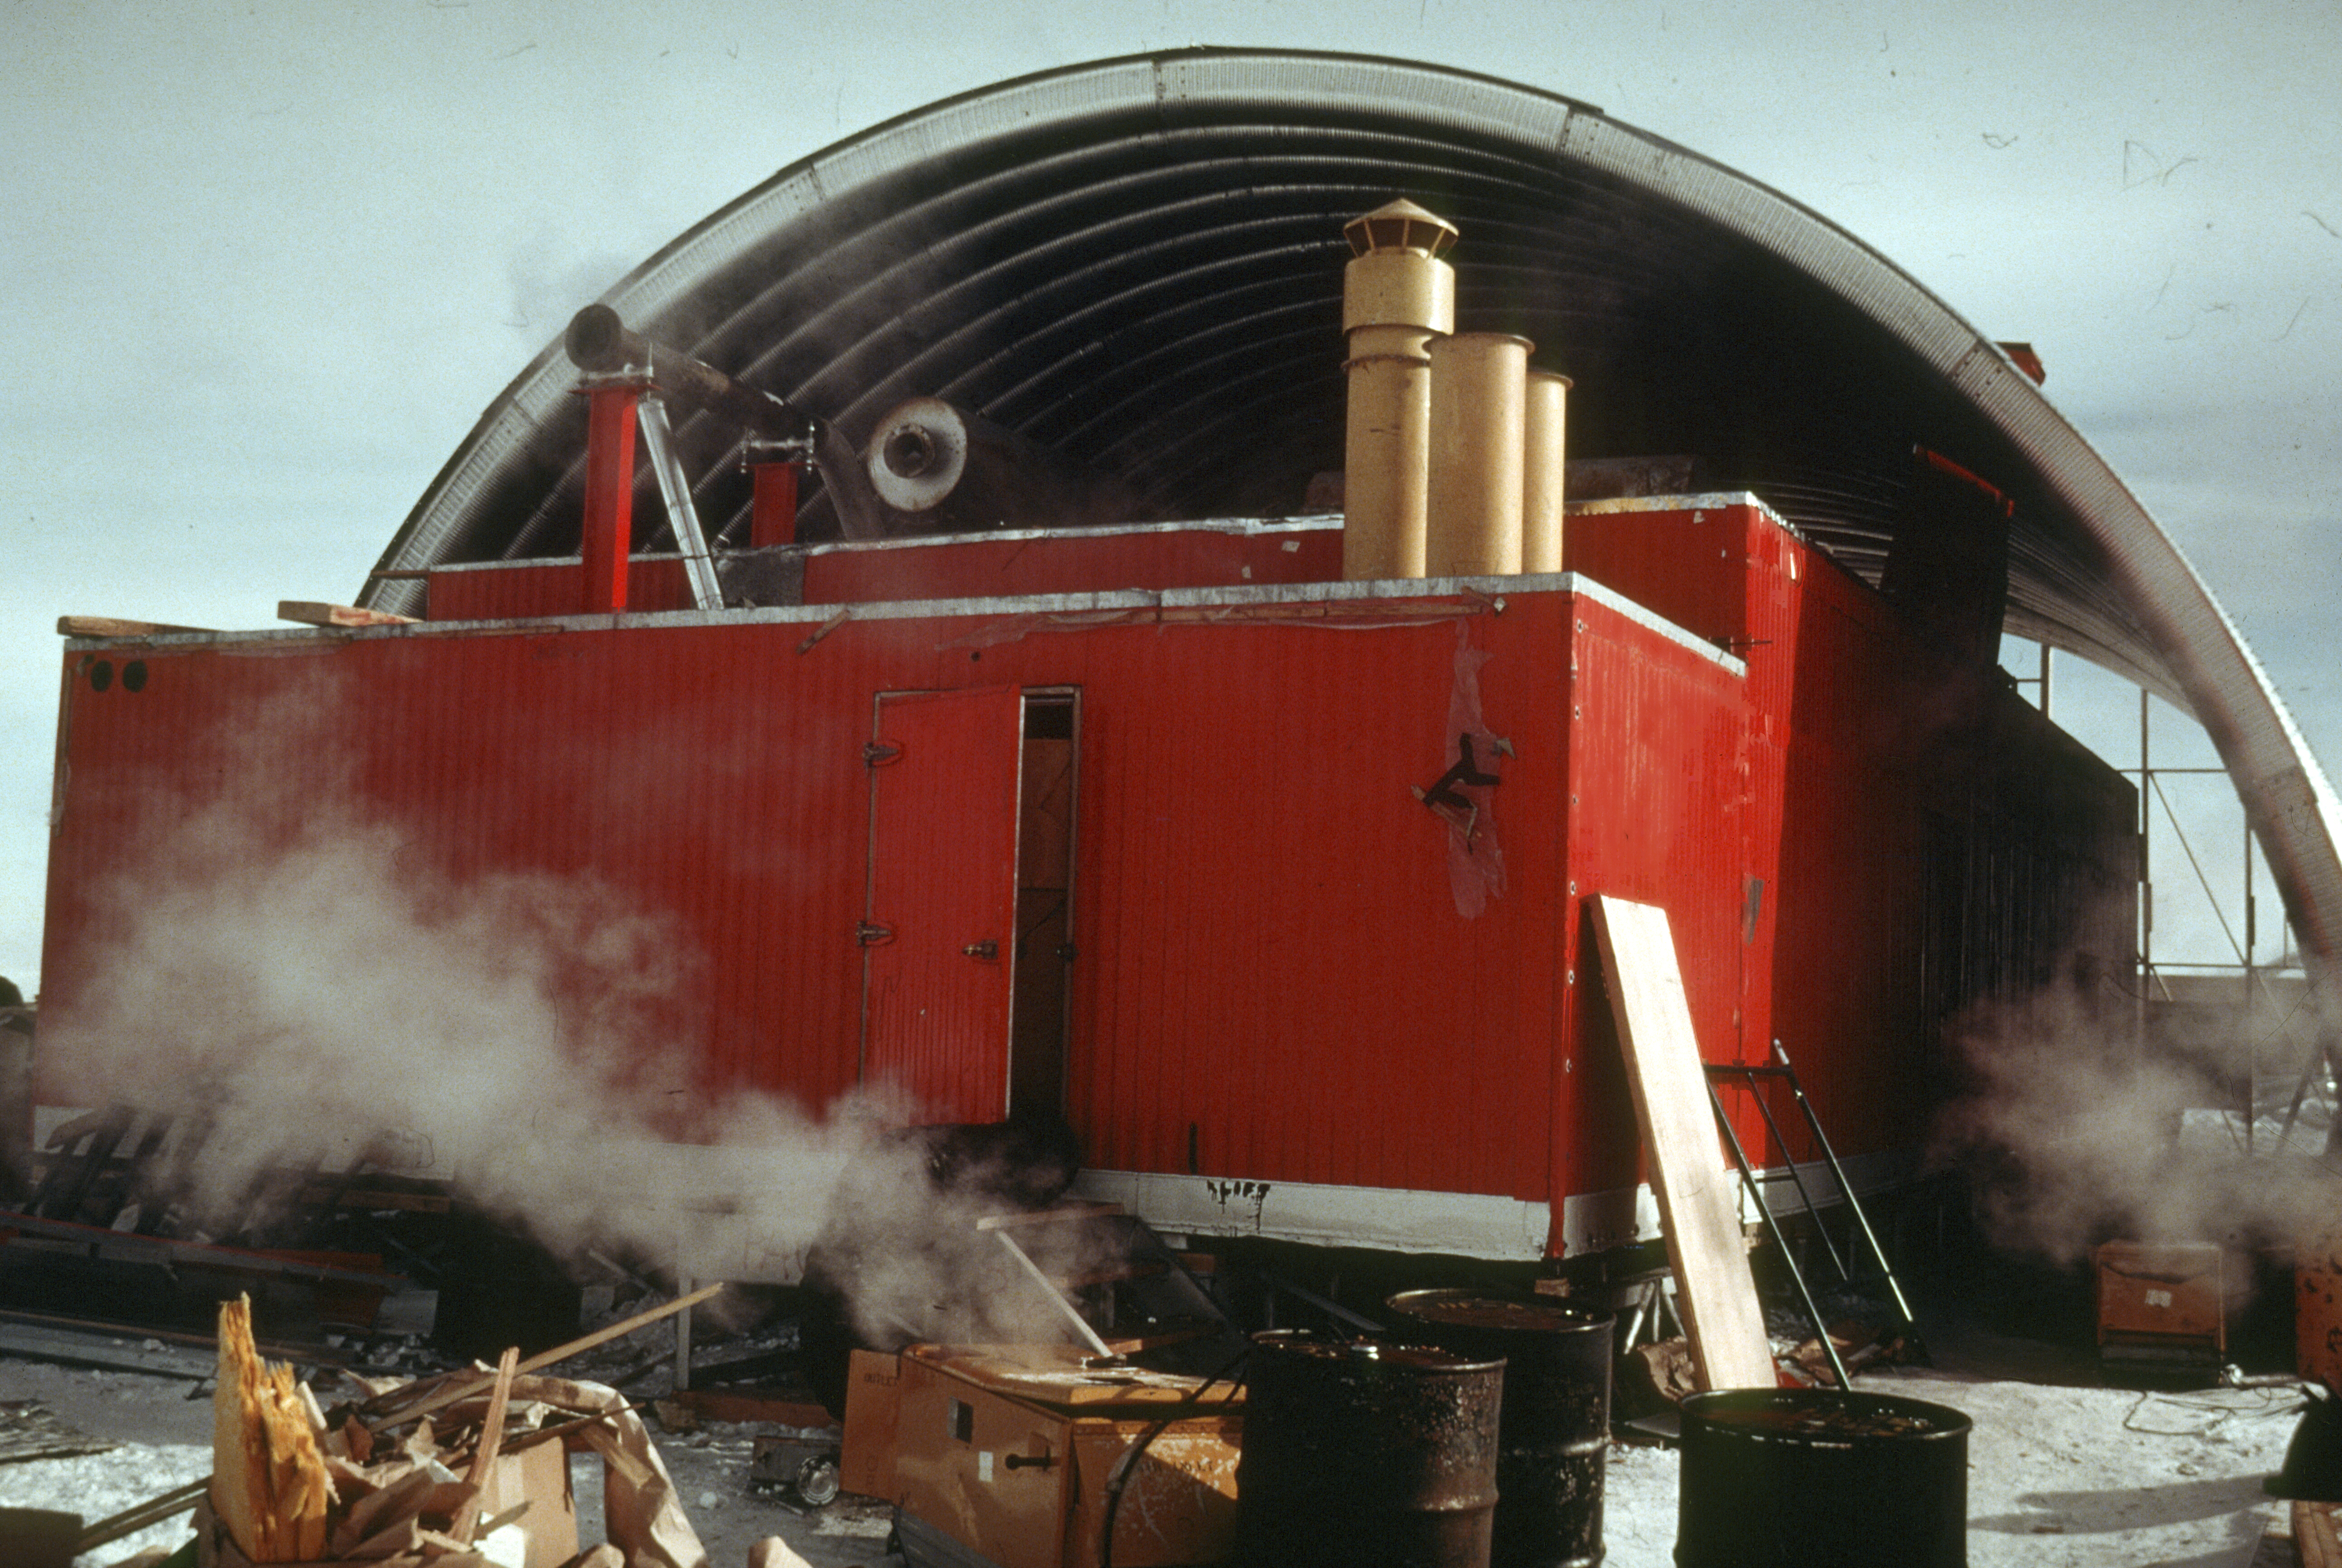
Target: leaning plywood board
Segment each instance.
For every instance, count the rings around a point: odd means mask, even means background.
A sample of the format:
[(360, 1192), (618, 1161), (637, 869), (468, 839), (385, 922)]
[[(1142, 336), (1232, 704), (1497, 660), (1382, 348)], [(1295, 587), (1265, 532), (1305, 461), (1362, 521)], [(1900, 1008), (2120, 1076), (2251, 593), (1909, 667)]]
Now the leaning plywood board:
[(1628, 1075), (1699, 1388), (1776, 1387), (1777, 1377), (1738, 1221), (1735, 1178), (1727, 1174), (1717, 1138), (1705, 1074), (1666, 913), (1658, 908), (1606, 896), (1594, 899), (1596, 930)]

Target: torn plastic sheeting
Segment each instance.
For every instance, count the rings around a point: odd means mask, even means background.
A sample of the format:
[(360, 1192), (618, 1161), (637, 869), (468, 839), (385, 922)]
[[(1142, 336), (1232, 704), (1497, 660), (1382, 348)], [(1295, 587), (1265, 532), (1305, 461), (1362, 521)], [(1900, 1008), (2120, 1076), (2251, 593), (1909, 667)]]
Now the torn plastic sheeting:
[[(1465, 816), (1434, 808), (1447, 826), (1447, 856), (1452, 894), (1458, 914), (1469, 920), (1484, 914), (1489, 898), (1504, 894), (1507, 884), (1503, 853), (1493, 812), (1496, 785), (1463, 782), (1451, 786), (1472, 804)], [(1460, 754), (1466, 738), (1479, 770), (1499, 775), (1501, 757), (1510, 753), (1510, 745), (1489, 729), (1484, 719), (1477, 674), (1492, 654), (1470, 643), (1468, 624), (1459, 624), (1453, 681), (1442, 745)]]

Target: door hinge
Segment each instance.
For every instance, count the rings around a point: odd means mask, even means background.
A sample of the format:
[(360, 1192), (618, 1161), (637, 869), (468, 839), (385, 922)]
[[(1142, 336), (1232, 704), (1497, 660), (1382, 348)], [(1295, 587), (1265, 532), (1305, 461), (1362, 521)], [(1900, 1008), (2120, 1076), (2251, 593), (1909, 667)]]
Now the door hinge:
[(862, 756), (866, 766), (874, 768), (892, 763), (900, 757), (903, 749), (900, 744), (872, 740), (862, 747)]
[(856, 938), (859, 945), (866, 947), (886, 944), (894, 939), (896, 933), (892, 927), (881, 923), (866, 921), (857, 923), (855, 929)]
[(998, 943), (993, 940), (984, 940), (965, 945), (962, 950), (964, 955), (987, 962), (996, 962), (998, 958)]

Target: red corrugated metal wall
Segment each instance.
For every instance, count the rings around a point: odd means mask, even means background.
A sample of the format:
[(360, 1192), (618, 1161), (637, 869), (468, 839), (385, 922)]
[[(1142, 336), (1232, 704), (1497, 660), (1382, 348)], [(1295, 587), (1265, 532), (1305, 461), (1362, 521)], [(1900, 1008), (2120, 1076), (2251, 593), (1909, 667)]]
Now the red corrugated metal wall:
[[(1200, 1172), (1268, 1179), (1542, 1195), (1555, 980), (1561, 755), (1560, 661), (1566, 600), (1523, 594), (1505, 614), (1472, 617), (1468, 635), (1493, 654), (1480, 678), (1490, 724), (1516, 744), (1494, 806), (1511, 886), (1478, 920), (1459, 917), (1449, 884), (1446, 827), (1409, 793), (1436, 780), (1455, 758), (1446, 726), (1458, 634), (1453, 623), (1384, 631), (1192, 628), (1096, 643), (1086, 679), (1082, 883), (1076, 908), (1075, 1104), (1100, 1166), (1185, 1172), (1192, 1124)], [(1168, 656), (1183, 644), (1208, 644), (1210, 656)]]
[[(1097, 1164), (1183, 1171), (1193, 1121), (1202, 1169), (1322, 1181), (1545, 1195), (1557, 924), (1562, 597), (1548, 594), (1466, 622), (1495, 655), (1482, 674), (1491, 723), (1517, 743), (1495, 810), (1512, 886), (1478, 921), (1459, 918), (1449, 889), (1445, 827), (1408, 793), (1446, 769), (1457, 622), (1338, 631), (1314, 624), (1130, 625), (964, 648), (970, 621), (848, 621), (802, 655), (803, 624), (320, 640), (272, 658), (237, 651), (151, 652), (145, 692), (75, 690), (69, 751), (77, 783), (57, 833), (46, 964), (54, 1018), (70, 1020), (95, 959), (88, 889), (141, 857), (127, 824), (142, 797), (185, 806), (221, 778), (218, 735), (237, 733), (265, 756), (272, 790), (293, 801), (347, 795), (356, 814), (400, 826), (425, 862), (453, 875), (518, 870), (601, 876), (630, 900), (678, 919), (705, 960), (701, 1018), (677, 1021), (682, 1037), (705, 1039), (706, 1080), (790, 1090), (818, 1104), (855, 1081), (867, 786), (861, 754), (874, 691), (990, 684), (1081, 686), (1084, 708), (1071, 1102)], [(307, 715), (272, 735), (252, 721), (275, 698)]]
[(1339, 527), (1312, 527), (1255, 533), (1197, 528), (1069, 534), (1049, 540), (976, 537), (908, 547), (820, 551), (806, 555), (803, 603), (826, 604), (1090, 592), (1131, 588), (1206, 587), (1325, 581), (1340, 577), (1341, 537)]
[[(1572, 564), (1730, 648), (1746, 671), (1596, 595), (1528, 592), (1457, 602), (1398, 601), (1375, 625), (1325, 624), (1322, 605), (1247, 604), (1246, 616), (1046, 627), (1012, 604), (984, 617), (847, 620), (811, 643), (806, 621), (498, 629), (486, 634), (367, 634), (107, 652), (145, 665), (144, 689), (95, 688), (84, 652), (69, 656), (64, 810), (54, 835), (44, 1022), (68, 1027), (103, 958), (109, 882), (152, 869), (156, 835), (225, 789), (279, 842), (326, 804), (404, 834), (415, 876), (527, 872), (598, 880), (616, 901), (674, 919), (698, 967), (646, 1072), (699, 1092), (748, 1084), (824, 1104), (857, 1081), (871, 785), (862, 757), (877, 692), (1078, 687), (1081, 718), (1067, 1109), (1103, 1168), (1547, 1198), (1631, 1184), (1635, 1141), (1583, 904), (1607, 892), (1668, 909), (1705, 1053), (1755, 1061), (1782, 1037), (1845, 1153), (1913, 1144), (1924, 1108), (1932, 948), (1957, 939), (1961, 963), (2017, 963), (1933, 907), (1951, 854), (2049, 854), (2023, 796), (2047, 768), (2072, 775), (2074, 833), (2121, 835), (2120, 778), (2055, 749), (2005, 691), (1977, 699), (2007, 755), (1988, 789), (2007, 824), (1981, 839), (1966, 824), (1980, 797), (1974, 737), (1930, 708), (1937, 677), (1884, 604), (1751, 505), (1573, 519)], [(1459, 638), (1487, 657), (1476, 676), (1486, 727), (1515, 745), (1489, 797), (1506, 884), (1476, 919), (1458, 913), (1446, 823), (1415, 797), (1455, 762)], [(2121, 868), (2087, 867), (2118, 898)]]
[[(435, 623), (570, 615), (583, 613), (583, 564), (574, 559), (554, 563), (528, 561), (436, 569), (428, 573), (425, 615)], [(628, 613), (639, 614), (692, 607), (689, 581), (679, 556), (635, 556), (628, 564)]]
[[(958, 537), (856, 549), (817, 549), (805, 553), (801, 603), (835, 604), (1073, 593), (1133, 588), (1207, 587), (1328, 581), (1341, 576), (1341, 530), (1330, 524), (1258, 531), (1206, 528), (1071, 532), (1043, 542), (1025, 537)], [(428, 574), (427, 618), (438, 622), (558, 616), (581, 613), (583, 565), (571, 562), (519, 562), (436, 569)], [(629, 565), (629, 612), (643, 613), (691, 608), (690, 586), (678, 556), (636, 556)]]

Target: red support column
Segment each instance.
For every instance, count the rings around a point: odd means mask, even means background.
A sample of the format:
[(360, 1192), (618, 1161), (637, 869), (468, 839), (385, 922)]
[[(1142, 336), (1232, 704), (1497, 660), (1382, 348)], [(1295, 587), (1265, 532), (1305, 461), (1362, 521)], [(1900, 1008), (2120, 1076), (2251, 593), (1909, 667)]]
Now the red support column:
[(750, 543), (753, 548), (795, 543), (799, 482), (797, 464), (785, 461), (752, 464), (753, 493)]
[(614, 613), (626, 609), (627, 596), (637, 403), (643, 388), (639, 383), (595, 386), (589, 392), (589, 418), (581, 550), (583, 586), (581, 606), (585, 613)]

